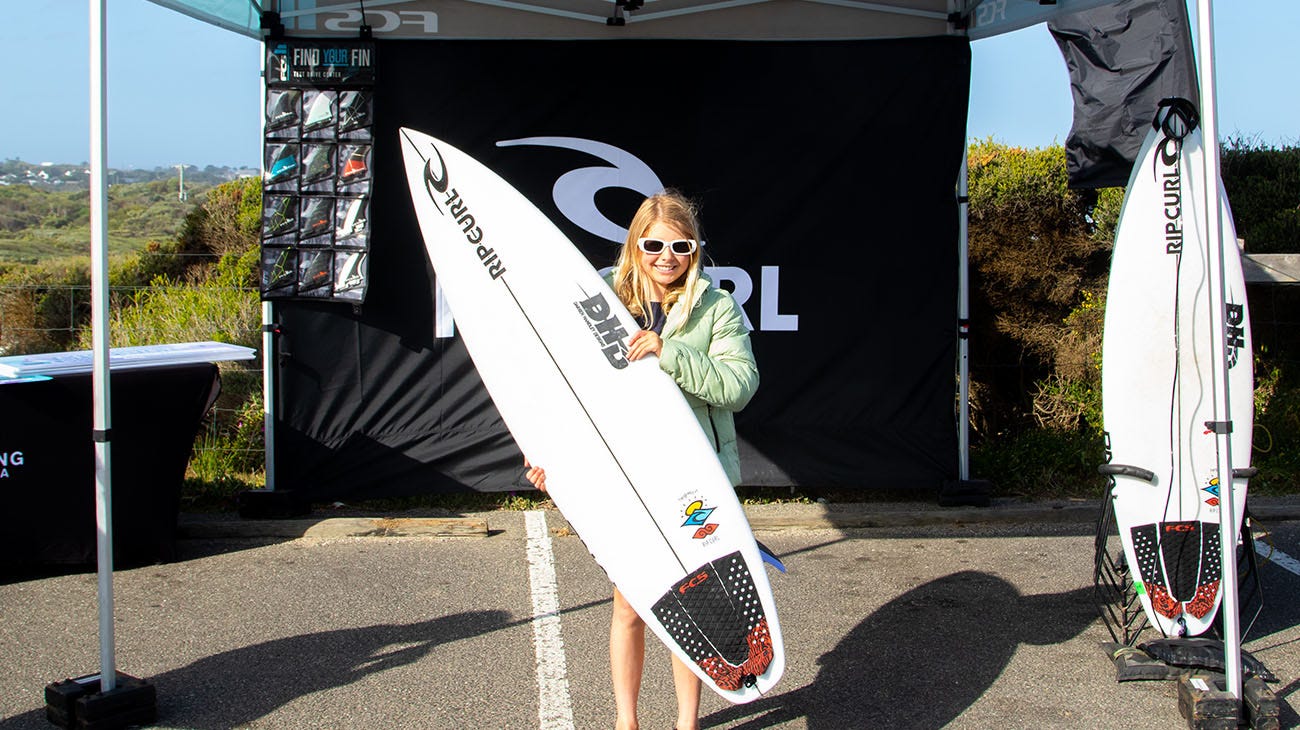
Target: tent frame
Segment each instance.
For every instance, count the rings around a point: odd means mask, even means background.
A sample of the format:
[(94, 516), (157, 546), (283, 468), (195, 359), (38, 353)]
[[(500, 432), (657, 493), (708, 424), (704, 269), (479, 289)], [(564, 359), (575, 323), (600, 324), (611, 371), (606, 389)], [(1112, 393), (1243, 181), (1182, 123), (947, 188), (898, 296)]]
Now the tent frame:
[[(110, 460), (111, 446), (108, 334), (107, 244), (107, 97), (105, 0), (90, 0), (92, 313), (94, 426), (96, 457), (96, 504), (98, 532), (101, 674), (102, 690), (112, 689), (116, 677), (112, 612), (112, 569)], [(1226, 348), (1223, 259), (1217, 185), (1219, 170), (1212, 0), (1197, 0), (1202, 124), (1208, 148), (1204, 163), (1207, 186), (1203, 208), (1214, 281), (1211, 297), (1212, 349), (1216, 366), (1214, 427), (1218, 444), (1218, 474), (1232, 475)], [(1111, 0), (1062, 0), (1052, 5), (1004, 0), (948, 0), (949, 12), (945, 17), (955, 32), (977, 39), (1039, 23), (1053, 15), (1107, 5)], [(1225, 644), (1225, 670), (1228, 691), (1240, 700), (1242, 687), (1236, 565), (1237, 527), (1232, 519), (1220, 521), (1223, 576), (1222, 589)], [(963, 159), (959, 197), (961, 221), (959, 303), (960, 425), (960, 477), (969, 477), (967, 422), (968, 369), (964, 317), (968, 291), (965, 260), (967, 226), (965, 193), (966, 163)], [(230, 30), (261, 38), (259, 30), (210, 11), (203, 11), (181, 0), (151, 0), (157, 4)], [(657, 12), (637, 13), (626, 20), (639, 22), (764, 3), (770, 0), (726, 0), (708, 5)], [(505, 0), (468, 0), (493, 7), (573, 17), (607, 24), (607, 18)], [(935, 15), (904, 6), (849, 0), (808, 0), (820, 4), (912, 15)], [(268, 375), (273, 372), (271, 351), (274, 308), (264, 304), (264, 367)], [(265, 405), (268, 443), (273, 443), (274, 377), (267, 377)], [(284, 17), (364, 6), (359, 2), (285, 13)], [(268, 0), (265, 5), (249, 0), (249, 11), (279, 11), (280, 0)], [(1231, 488), (1223, 490), (1221, 510), (1232, 516), (1235, 498)], [(268, 447), (267, 487), (274, 489), (274, 463)], [(371, 0), (371, 9), (403, 0)], [(619, 0), (610, 4), (619, 11), (627, 0)]]

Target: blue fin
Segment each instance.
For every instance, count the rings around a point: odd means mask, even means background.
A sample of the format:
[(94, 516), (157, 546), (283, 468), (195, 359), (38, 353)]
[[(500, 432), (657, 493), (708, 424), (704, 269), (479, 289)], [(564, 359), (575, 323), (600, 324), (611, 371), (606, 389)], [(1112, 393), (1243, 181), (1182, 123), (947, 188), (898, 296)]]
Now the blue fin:
[(780, 559), (775, 556), (771, 549), (755, 539), (755, 542), (759, 550), (763, 562), (768, 563), (782, 573), (786, 573), (786, 568)]

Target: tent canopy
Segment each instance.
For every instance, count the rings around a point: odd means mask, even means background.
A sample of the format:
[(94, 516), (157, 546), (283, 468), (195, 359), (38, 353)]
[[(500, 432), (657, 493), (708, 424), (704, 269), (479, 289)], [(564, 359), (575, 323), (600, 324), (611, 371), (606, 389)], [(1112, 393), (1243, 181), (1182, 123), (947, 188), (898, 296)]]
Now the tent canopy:
[(364, 17), (375, 34), (390, 38), (489, 39), (701, 38), (778, 40), (899, 38), (963, 34), (976, 39), (1016, 30), (1045, 21), (1052, 16), (1106, 5), (1114, 0), (1058, 0), (1050, 5), (1035, 0), (890, 0), (882, 2), (856, 0), (517, 0), (204, 0), (150, 0), (205, 22), (255, 38), (262, 37), (263, 12), (277, 13), (286, 36), (309, 38), (356, 37)]

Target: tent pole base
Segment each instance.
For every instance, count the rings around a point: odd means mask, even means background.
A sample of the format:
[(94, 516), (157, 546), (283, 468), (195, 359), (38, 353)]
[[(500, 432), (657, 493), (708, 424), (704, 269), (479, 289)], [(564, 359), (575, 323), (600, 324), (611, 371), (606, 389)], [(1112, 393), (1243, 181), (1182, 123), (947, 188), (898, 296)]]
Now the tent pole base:
[(63, 728), (86, 730), (113, 730), (135, 726), (152, 724), (156, 719), (156, 690), (154, 684), (117, 671), (115, 688), (102, 693), (99, 673), (51, 683), (45, 687), (46, 717), (53, 724)]
[(946, 481), (941, 486), (938, 497), (939, 506), (950, 507), (961, 506), (990, 507), (992, 486), (989, 481), (983, 480), (966, 479), (962, 480)]
[(310, 513), (310, 503), (295, 494), (293, 490), (254, 489), (241, 492), (236, 497), (239, 516), (245, 519), (280, 519), (302, 516)]

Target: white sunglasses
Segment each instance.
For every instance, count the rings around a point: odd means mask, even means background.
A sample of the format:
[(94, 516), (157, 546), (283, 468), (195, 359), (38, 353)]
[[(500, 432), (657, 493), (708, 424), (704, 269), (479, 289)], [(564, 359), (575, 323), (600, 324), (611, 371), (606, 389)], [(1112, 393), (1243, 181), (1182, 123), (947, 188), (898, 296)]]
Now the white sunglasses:
[(668, 242), (660, 239), (643, 237), (638, 239), (638, 245), (641, 251), (654, 255), (661, 254), (667, 246), (675, 255), (689, 255), (695, 252), (698, 245), (695, 239), (679, 239)]

